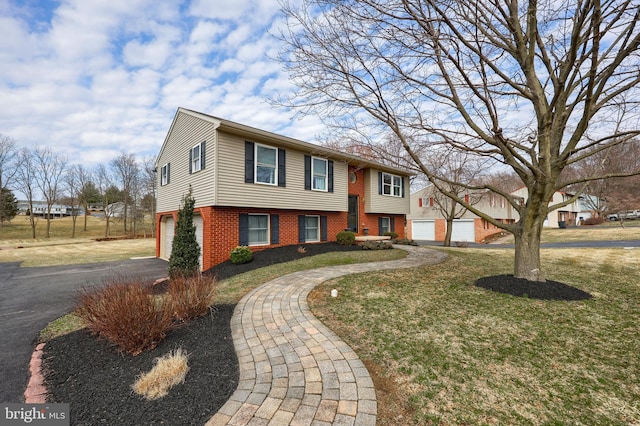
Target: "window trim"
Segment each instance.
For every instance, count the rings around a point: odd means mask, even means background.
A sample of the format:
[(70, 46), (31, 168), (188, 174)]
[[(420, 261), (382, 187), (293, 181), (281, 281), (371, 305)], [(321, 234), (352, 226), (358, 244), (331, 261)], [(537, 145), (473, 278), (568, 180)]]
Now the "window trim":
[[(258, 143), (254, 143), (254, 159), (255, 157), (254, 166), (254, 183), (272, 186), (278, 186), (278, 170), (279, 159), (278, 148), (271, 146)], [(275, 152), (275, 163), (273, 169), (274, 182), (263, 182), (258, 180), (259, 177), (258, 172), (258, 167), (260, 167), (260, 163), (258, 153), (259, 147), (262, 147), (271, 150)]]
[[(320, 215), (305, 215), (305, 242), (320, 242), (321, 240), (321, 220)], [(307, 219), (309, 219), (310, 218), (316, 218), (317, 220), (317, 228), (312, 228), (317, 230), (317, 239), (307, 239), (307, 230), (310, 229), (307, 225)]]
[(169, 184), (169, 163), (167, 163), (162, 166), (161, 165), (160, 178), (160, 186), (165, 186)]
[[(248, 221), (247, 226), (247, 246), (263, 246), (271, 244), (271, 219), (270, 214), (266, 213), (249, 213), (247, 217), (256, 216), (263, 216), (267, 218), (267, 223), (266, 234), (267, 238), (266, 242), (251, 242), (250, 237), (252, 228), (250, 226)], [(262, 230), (262, 228), (259, 229)]]
[[(402, 189), (404, 180), (402, 176), (396, 175), (389, 173), (385, 172), (381, 172), (380, 185), (381, 185), (380, 192), (381, 195), (399, 198), (403, 198), (403, 193)], [(388, 176), (390, 180), (390, 183), (385, 183), (385, 177)], [(397, 186), (394, 181), (395, 181), (396, 177), (399, 181)], [(389, 193), (385, 193), (385, 188), (388, 188)], [(395, 193), (397, 188), (397, 196)]]
[[(392, 232), (391, 229), (391, 219), (392, 218), (384, 216), (386, 217), (380, 217), (380, 235), (384, 235), (385, 232)], [(386, 220), (387, 222), (387, 229), (385, 230), (384, 231), (385, 227), (383, 226), (383, 222)]]
[[(200, 142), (192, 147), (191, 150), (191, 165), (190, 167), (191, 173), (195, 173), (201, 170), (202, 170), (202, 142)], [(195, 155), (195, 151), (197, 148), (198, 155)], [(196, 169), (196, 165), (197, 163), (197, 167)]]
[[(329, 160), (324, 158), (319, 157), (315, 157), (311, 156), (311, 188), (313, 191), (328, 192), (329, 174)], [(324, 178), (324, 189), (316, 188), (315, 181), (316, 175), (315, 164), (315, 160), (323, 161), (324, 165), (324, 175), (320, 175)]]

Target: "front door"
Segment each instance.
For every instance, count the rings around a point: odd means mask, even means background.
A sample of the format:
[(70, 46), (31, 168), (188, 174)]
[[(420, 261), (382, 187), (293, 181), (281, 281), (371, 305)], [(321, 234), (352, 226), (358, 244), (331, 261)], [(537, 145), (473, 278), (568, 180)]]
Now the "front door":
[(347, 223), (348, 230), (352, 231), (356, 233), (358, 232), (358, 195), (349, 195), (348, 198), (348, 225)]

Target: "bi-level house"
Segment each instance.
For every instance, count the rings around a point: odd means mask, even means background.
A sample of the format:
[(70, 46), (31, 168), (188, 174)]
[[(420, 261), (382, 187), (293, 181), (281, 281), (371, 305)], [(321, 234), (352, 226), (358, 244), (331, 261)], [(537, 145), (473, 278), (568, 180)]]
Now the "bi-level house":
[(291, 138), (179, 107), (157, 158), (157, 227), (156, 256), (169, 259), (177, 216), (183, 198), (191, 188), (195, 203), (195, 225), (202, 254), (201, 269), (206, 270), (228, 259), (231, 250), (239, 244), (257, 250), (288, 245), (335, 241), (338, 232), (349, 229), (360, 235), (381, 235), (387, 231), (393, 231), (404, 237), (405, 218), (409, 211), (409, 172)]

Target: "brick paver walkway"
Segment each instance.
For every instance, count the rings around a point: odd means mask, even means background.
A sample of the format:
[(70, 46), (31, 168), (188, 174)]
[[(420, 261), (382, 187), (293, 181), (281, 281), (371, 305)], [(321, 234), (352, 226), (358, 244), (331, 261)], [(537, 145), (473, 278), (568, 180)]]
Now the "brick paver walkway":
[(239, 360), (240, 375), (238, 388), (227, 403), (207, 422), (207, 426), (232, 425), (376, 425), (377, 405), (374, 384), (365, 366), (352, 349), (311, 314), (307, 304), (307, 296), (314, 287), (327, 280), (345, 275), (376, 270), (406, 268), (443, 261), (445, 254), (423, 247), (394, 246), (409, 251), (408, 257), (399, 260), (319, 268), (290, 274), (268, 282), (246, 295), (236, 307), (231, 324), (234, 343)]

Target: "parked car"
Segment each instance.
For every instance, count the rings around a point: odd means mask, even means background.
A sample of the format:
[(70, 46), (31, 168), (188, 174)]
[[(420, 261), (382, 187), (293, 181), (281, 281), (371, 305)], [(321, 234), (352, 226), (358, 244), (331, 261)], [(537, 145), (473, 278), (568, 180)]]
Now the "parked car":
[(615, 213), (607, 215), (607, 220), (610, 221), (615, 221), (619, 220), (619, 218), (618, 213)]
[(639, 219), (640, 217), (640, 211), (636, 210), (631, 210), (619, 213), (620, 218), (624, 217), (624, 219), (628, 220), (632, 220)]
[(614, 220), (633, 220), (640, 219), (640, 211), (638, 210), (629, 210), (625, 211), (622, 211), (617, 214), (617, 219)]

